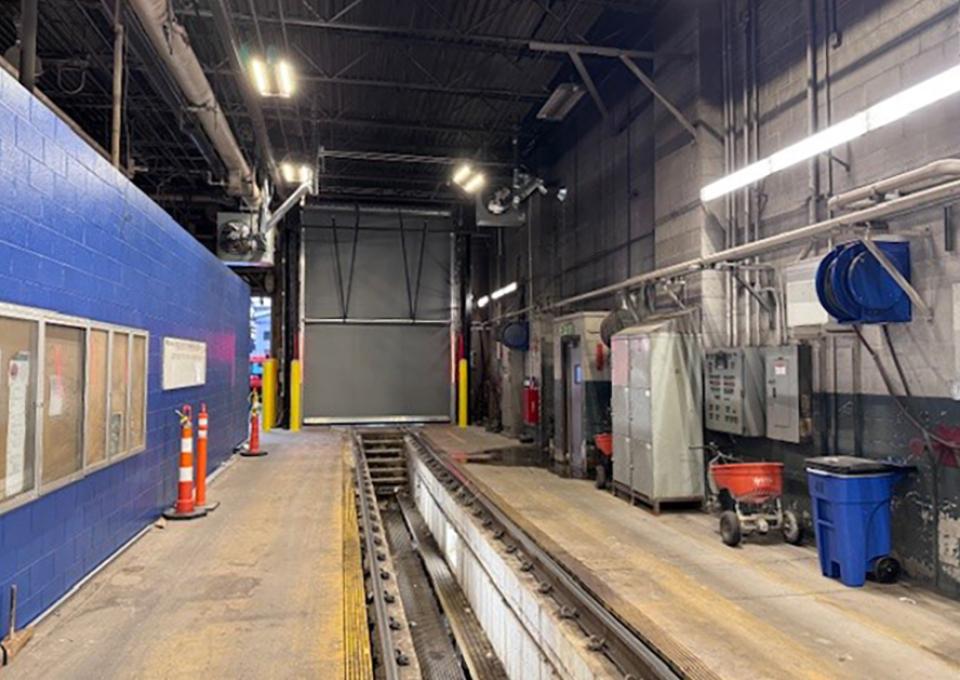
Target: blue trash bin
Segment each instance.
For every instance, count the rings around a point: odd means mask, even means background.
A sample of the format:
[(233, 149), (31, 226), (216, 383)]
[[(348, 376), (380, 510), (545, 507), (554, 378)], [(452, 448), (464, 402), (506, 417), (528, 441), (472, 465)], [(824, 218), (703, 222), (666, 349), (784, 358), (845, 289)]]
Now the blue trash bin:
[(889, 582), (897, 579), (900, 565), (889, 554), (891, 550), (891, 516), (890, 503), (895, 485), (912, 468), (899, 465), (849, 456), (828, 456), (806, 460), (818, 554), (822, 572), (826, 577), (837, 578), (847, 586), (856, 587), (864, 585), (868, 574), (872, 573), (879, 581)]

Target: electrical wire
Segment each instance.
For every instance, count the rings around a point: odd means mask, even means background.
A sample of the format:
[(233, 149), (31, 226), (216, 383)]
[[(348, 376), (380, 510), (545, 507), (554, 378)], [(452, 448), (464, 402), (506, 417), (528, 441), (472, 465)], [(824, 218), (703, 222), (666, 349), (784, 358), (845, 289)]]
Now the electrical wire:
[[(858, 339), (873, 359), (889, 394), (893, 397), (896, 404), (903, 415), (924, 437), (926, 447), (932, 452), (931, 440), (954, 451), (960, 450), (960, 443), (949, 441), (937, 435), (929, 430), (912, 414), (907, 406), (902, 401), (903, 397), (897, 394), (892, 381), (877, 352), (865, 339), (859, 326), (855, 324), (853, 327)], [(894, 362), (898, 365), (907, 397), (910, 393), (901, 369), (899, 365), (899, 360), (895, 358)]]

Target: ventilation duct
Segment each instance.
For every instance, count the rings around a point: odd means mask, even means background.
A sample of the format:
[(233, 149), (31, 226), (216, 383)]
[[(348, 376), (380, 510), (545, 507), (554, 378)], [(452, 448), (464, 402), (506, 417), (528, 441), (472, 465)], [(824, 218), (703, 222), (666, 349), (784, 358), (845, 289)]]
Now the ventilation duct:
[(198, 60), (189, 43), (189, 38), (184, 27), (178, 23), (170, 10), (173, 4), (166, 0), (130, 0), (130, 4), (150, 40), (153, 47), (175, 80), (227, 170), (227, 186), (229, 194), (243, 198), (250, 204), (259, 204), (260, 192), (253, 173), (232, 131), (229, 123), (217, 100)]

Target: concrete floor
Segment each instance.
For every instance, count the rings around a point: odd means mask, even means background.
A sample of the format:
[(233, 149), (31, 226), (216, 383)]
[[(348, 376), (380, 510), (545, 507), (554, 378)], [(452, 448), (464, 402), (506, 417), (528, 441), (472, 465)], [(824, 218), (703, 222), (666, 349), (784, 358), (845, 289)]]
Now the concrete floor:
[(211, 486), (208, 496), (223, 505), (205, 519), (156, 527), (86, 585), (62, 607), (38, 626), (34, 639), (0, 676), (27, 679), (199, 678), (204, 679), (334, 678), (343, 676), (343, 448), (339, 434), (324, 430), (294, 435), (279, 433), (263, 437), (270, 455), (260, 459), (235, 458)]
[(869, 584), (863, 589), (851, 589), (820, 575), (814, 547), (793, 547), (776, 540), (732, 549), (721, 543), (714, 518), (699, 512), (656, 516), (594, 488), (590, 481), (564, 479), (538, 468), (469, 464), (462, 468), (504, 510), (633, 625), (655, 639), (686, 651), (720, 676), (728, 678), (960, 678), (960, 604), (903, 584), (889, 585)]

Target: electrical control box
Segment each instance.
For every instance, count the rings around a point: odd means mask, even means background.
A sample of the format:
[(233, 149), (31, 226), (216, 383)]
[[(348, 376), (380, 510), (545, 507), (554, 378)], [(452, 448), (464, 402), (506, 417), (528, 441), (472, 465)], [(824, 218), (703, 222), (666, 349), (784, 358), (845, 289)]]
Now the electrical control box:
[(813, 428), (812, 409), (812, 353), (809, 345), (797, 344), (765, 349), (765, 366), (766, 434), (768, 438), (786, 442), (799, 443), (811, 438)]
[(755, 347), (710, 350), (706, 355), (704, 364), (705, 384), (705, 424), (707, 429), (742, 436), (757, 437), (766, 435), (764, 403), (764, 360), (762, 348)]

